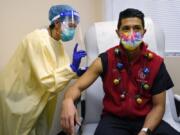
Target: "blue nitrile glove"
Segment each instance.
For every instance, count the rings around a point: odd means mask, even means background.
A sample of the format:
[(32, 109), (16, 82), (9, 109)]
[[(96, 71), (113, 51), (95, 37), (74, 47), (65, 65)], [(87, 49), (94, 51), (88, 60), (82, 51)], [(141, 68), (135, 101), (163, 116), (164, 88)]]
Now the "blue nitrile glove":
[(88, 68), (89, 67), (80, 67), (77, 72), (76, 72), (78, 76), (80, 76), (84, 74)]
[(76, 44), (74, 48), (73, 55), (73, 60), (71, 65), (69, 66), (71, 67), (73, 71), (77, 73), (77, 71), (78, 71), (81, 60), (81, 59), (87, 55), (86, 52), (87, 51), (81, 50), (77, 51), (78, 44)]

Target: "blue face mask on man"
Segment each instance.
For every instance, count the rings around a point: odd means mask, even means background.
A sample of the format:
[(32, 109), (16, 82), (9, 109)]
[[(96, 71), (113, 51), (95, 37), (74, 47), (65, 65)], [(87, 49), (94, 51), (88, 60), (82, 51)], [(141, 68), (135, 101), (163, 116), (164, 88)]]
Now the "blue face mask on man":
[(75, 28), (73, 27), (66, 27), (62, 29), (61, 32), (61, 40), (65, 42), (72, 40), (75, 34)]

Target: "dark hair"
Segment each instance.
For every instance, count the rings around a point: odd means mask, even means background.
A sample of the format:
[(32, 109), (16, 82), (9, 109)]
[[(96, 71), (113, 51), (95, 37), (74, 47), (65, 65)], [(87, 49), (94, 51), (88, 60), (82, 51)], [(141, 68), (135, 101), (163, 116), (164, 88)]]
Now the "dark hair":
[(141, 10), (130, 8), (126, 9), (124, 11), (120, 12), (119, 16), (118, 25), (117, 24), (118, 31), (121, 25), (121, 20), (127, 18), (132, 17), (136, 17), (140, 19), (141, 19), (143, 27), (144, 29), (144, 16), (143, 12), (139, 11)]
[(49, 25), (49, 27), (51, 30), (54, 29), (55, 25), (54, 23), (53, 23)]

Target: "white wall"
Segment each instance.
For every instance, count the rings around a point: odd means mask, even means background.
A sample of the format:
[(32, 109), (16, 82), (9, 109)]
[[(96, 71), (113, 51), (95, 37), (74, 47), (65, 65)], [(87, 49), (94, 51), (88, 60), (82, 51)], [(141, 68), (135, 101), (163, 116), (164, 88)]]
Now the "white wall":
[(180, 57), (167, 56), (166, 58), (165, 56), (165, 61), (166, 67), (174, 83), (174, 87), (173, 89), (175, 93), (180, 95), (180, 69), (179, 71), (180, 67)]

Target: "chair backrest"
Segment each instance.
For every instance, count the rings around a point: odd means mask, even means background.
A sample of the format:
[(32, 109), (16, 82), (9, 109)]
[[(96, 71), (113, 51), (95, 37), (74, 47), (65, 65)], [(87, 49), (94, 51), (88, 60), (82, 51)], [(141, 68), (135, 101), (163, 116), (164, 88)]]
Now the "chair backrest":
[[(119, 39), (115, 31), (117, 28), (117, 23), (116, 21), (113, 21), (109, 22), (102, 22), (94, 23), (90, 28), (86, 34), (85, 45), (87, 51), (88, 59), (88, 65), (101, 53), (105, 51), (110, 48), (119, 44)], [(104, 95), (101, 78), (98, 78), (88, 89), (85, 94), (86, 107), (85, 112), (85, 123), (96, 123), (100, 120), (100, 116), (102, 111), (102, 99)], [(151, 19), (151, 18), (147, 17), (146, 19), (145, 17), (145, 27), (147, 31), (144, 37), (144, 41), (149, 44), (149, 49), (153, 51), (162, 56), (164, 55), (164, 48), (165, 44), (164, 35), (160, 28), (158, 26), (157, 28)]]

